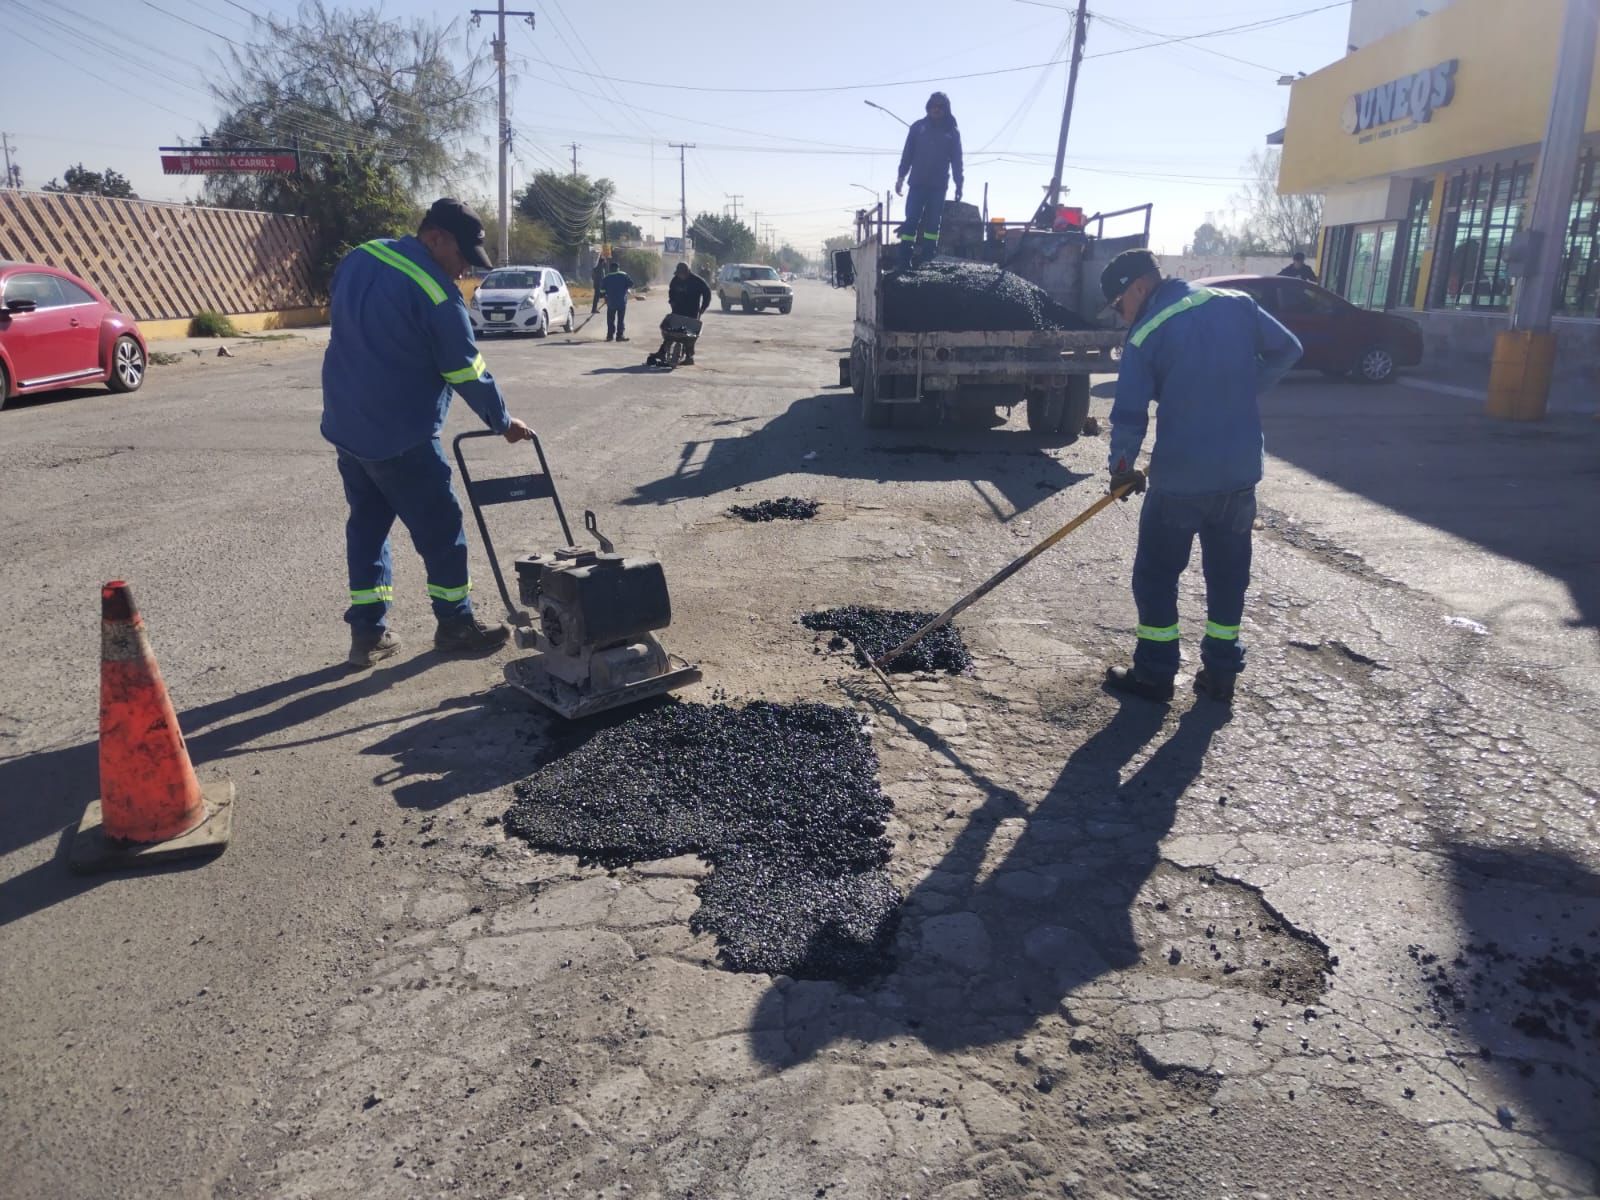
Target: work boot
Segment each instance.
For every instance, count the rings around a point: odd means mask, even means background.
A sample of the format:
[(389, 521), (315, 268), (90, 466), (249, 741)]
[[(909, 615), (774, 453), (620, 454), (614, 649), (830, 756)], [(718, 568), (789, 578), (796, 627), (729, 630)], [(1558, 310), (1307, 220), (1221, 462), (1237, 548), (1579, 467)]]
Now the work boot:
[(619, 334), (615, 340), (620, 343), (621, 342), (626, 342), (630, 340), (628, 337)]
[(1224, 705), (1232, 705), (1237, 674), (1222, 674), (1201, 666), (1194, 677), (1193, 686), (1195, 693), (1200, 696), (1208, 697)]
[(694, 365), (695, 361), (693, 354), (687, 354), (683, 361), (683, 365)]
[(434, 648), (443, 653), (479, 653), (497, 650), (506, 643), (510, 634), (510, 628), (503, 623), (490, 625), (473, 616), (439, 621), (434, 640)]
[(1143, 675), (1134, 667), (1113, 666), (1107, 669), (1105, 681), (1107, 687), (1116, 692), (1162, 703), (1170, 702), (1175, 691), (1172, 679), (1159, 680)]
[(653, 367), (662, 365), (660, 357), (655, 353), (651, 353), (647, 358), (646, 365)]
[(608, 334), (605, 339), (606, 342), (612, 342), (614, 339), (613, 335)]
[(351, 666), (362, 669), (369, 668), (379, 661), (390, 657), (399, 652), (401, 642), (397, 635), (385, 627), (374, 631), (362, 630), (352, 630), (351, 648), (347, 660)]

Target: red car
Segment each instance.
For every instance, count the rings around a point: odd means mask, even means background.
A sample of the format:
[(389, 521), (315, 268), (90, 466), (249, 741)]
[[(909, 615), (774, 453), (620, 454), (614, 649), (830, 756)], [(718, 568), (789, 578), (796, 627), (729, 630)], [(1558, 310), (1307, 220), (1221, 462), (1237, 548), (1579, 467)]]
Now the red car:
[(1420, 327), (1415, 321), (1392, 314), (1358, 308), (1329, 290), (1303, 280), (1278, 276), (1229, 276), (1196, 281), (1201, 284), (1242, 291), (1251, 295), (1263, 308), (1297, 336), (1305, 350), (1297, 368), (1319, 370), (1333, 377), (1352, 375), (1365, 383), (1391, 382), (1397, 368), (1420, 365), (1424, 344)]
[(65, 271), (43, 265), (0, 261), (0, 406), (12, 397), (84, 384), (105, 382), (115, 392), (133, 392), (142, 385), (148, 360), (146, 344), (133, 316), (117, 311), (91, 284)]

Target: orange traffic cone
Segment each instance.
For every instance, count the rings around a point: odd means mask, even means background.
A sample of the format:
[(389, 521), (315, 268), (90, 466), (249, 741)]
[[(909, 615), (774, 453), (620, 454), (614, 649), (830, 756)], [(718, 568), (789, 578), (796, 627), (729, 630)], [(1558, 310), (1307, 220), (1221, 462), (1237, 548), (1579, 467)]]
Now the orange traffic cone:
[(174, 710), (148, 642), (145, 628), (126, 582), (112, 581), (102, 588), (100, 720), (100, 799), (89, 805), (72, 844), (70, 864), (78, 872), (109, 869), (123, 864), (150, 864), (193, 855), (220, 853), (230, 838), (234, 788), (230, 780), (202, 787), (194, 773)]

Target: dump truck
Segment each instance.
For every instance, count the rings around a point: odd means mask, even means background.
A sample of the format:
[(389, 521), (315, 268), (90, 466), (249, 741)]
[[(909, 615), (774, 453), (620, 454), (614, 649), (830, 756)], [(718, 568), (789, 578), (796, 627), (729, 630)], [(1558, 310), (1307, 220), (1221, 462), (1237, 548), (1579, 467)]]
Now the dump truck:
[[(857, 246), (839, 252), (834, 263), (836, 284), (855, 286), (855, 317), (850, 357), (840, 360), (840, 384), (848, 383), (860, 399), (862, 421), (871, 428), (928, 422), (944, 413), (1025, 406), (1029, 429), (1068, 445), (1080, 435), (1090, 407), (1090, 374), (1115, 374), (1125, 333), (1096, 317), (1105, 308), (1098, 281), (1105, 264), (1123, 250), (1148, 247), (1151, 205), (1084, 217), (1063, 227), (982, 219), (977, 207), (949, 201), (944, 210), (938, 258), (991, 263), (1041, 287), (1054, 301), (1082, 317), (1083, 329), (989, 329), (914, 331), (891, 329), (885, 319), (885, 277), (900, 267), (900, 247), (889, 242), (891, 228), (881, 205), (857, 213)], [(1120, 236), (1104, 236), (1107, 221), (1142, 217), (1142, 230)]]

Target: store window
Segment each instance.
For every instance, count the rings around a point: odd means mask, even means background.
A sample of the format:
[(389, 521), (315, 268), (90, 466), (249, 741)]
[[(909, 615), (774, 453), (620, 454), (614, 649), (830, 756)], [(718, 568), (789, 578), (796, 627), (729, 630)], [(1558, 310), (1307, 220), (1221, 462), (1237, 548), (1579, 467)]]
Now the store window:
[(1416, 301), (1422, 259), (1428, 244), (1434, 181), (1430, 178), (1413, 181), (1406, 219), (1402, 226), (1401, 241), (1401, 258), (1397, 267), (1398, 288), (1391, 303), (1397, 307), (1411, 307)]
[(1350, 254), (1353, 226), (1343, 225), (1324, 228), (1320, 262), (1323, 286), (1340, 295), (1346, 296), (1349, 278)]
[(1556, 298), (1556, 311), (1565, 315), (1591, 317), (1600, 315), (1600, 156), (1593, 147), (1584, 152), (1580, 163), (1568, 226), (1567, 241), (1562, 264), (1562, 274)]
[(1532, 164), (1513, 162), (1480, 167), (1457, 174), (1448, 181), (1434, 262), (1430, 306), (1451, 309), (1503, 310), (1509, 306), (1511, 282), (1507, 272), (1506, 254), (1511, 238), (1518, 230), (1528, 195)]

